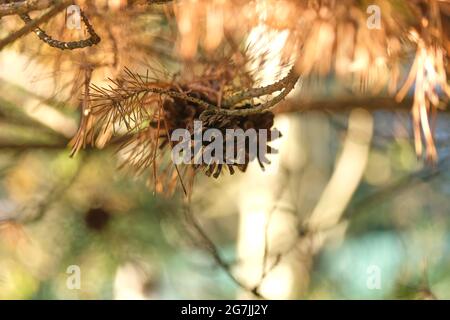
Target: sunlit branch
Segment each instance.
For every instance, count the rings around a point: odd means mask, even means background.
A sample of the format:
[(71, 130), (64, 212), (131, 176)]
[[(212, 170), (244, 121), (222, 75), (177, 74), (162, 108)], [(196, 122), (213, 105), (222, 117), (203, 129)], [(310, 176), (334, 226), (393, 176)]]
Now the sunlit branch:
[(0, 51), (6, 46), (12, 43), (21, 37), (31, 32), (35, 29), (40, 25), (48, 21), (71, 4), (73, 0), (63, 0), (53, 7), (39, 18), (34, 20), (23, 27), (17, 31), (9, 35), (0, 41)]
[(291, 69), (286, 77), (277, 82), (267, 86), (259, 88), (254, 88), (234, 94), (229, 98), (224, 101), (224, 107), (232, 107), (241, 102), (247, 99), (256, 98), (271, 94), (277, 91), (281, 91), (290, 86), (294, 85), (300, 78), (296, 71), (294, 65)]
[(6, 3), (0, 3), (0, 17), (11, 15), (23, 14), (27, 13), (31, 11), (47, 9), (54, 5), (56, 5), (65, 1), (59, 0), (26, 0), (22, 1), (17, 1)]

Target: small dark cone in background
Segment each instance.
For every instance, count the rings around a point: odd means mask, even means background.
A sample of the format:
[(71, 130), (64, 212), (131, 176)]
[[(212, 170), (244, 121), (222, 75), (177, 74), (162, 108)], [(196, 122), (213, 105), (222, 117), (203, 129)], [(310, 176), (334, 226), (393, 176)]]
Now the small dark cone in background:
[(86, 225), (88, 229), (92, 231), (99, 232), (104, 230), (107, 226), (111, 218), (111, 214), (102, 208), (90, 208), (86, 213), (84, 219)]

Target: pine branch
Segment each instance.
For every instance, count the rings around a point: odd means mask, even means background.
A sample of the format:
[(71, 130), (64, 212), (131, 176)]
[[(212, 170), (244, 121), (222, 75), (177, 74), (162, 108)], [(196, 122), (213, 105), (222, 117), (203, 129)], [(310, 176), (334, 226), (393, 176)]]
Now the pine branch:
[(59, 4), (64, 1), (58, 0), (24, 0), (22, 1), (17, 1), (6, 3), (0, 3), (0, 18), (5, 16), (12, 15), (23, 14), (38, 10), (43, 10)]
[(246, 116), (261, 113), (267, 112), (271, 110), (287, 97), (287, 96), (294, 88), (299, 78), (295, 73), (291, 71), (289, 75), (284, 79), (280, 82), (279, 82), (267, 87), (259, 89), (254, 89), (250, 90), (248, 95), (255, 95), (255, 97), (261, 96), (258, 94), (264, 95), (271, 91), (274, 92), (280, 90), (279, 87), (283, 90), (279, 95), (264, 103), (251, 108), (233, 109), (216, 108), (212, 111), (211, 109), (206, 112), (210, 112), (232, 116)]
[(11, 34), (0, 41), (0, 51), (5, 47), (25, 35), (31, 32), (35, 29), (40, 25), (48, 21), (60, 12), (69, 6), (72, 2), (72, 0), (63, 0), (58, 2), (58, 4), (54, 6), (47, 12), (39, 18), (34, 20), (23, 27), (17, 31)]
[[(90, 36), (88, 39), (83, 40), (66, 42), (54, 39), (50, 36), (43, 30), (39, 27), (34, 30), (35, 33), (39, 38), (41, 40), (50, 46), (61, 50), (65, 50), (67, 49), (71, 50), (84, 48), (92, 46), (98, 44), (101, 40), (99, 36), (97, 35), (89, 21), (83, 11), (80, 11), (81, 18)], [(19, 15), (23, 21), (28, 24), (34, 23), (28, 14)]]
[(275, 83), (264, 87), (259, 88), (255, 88), (237, 93), (232, 96), (224, 101), (223, 106), (226, 107), (232, 107), (241, 102), (248, 99), (255, 98), (271, 94), (277, 91), (281, 91), (290, 85), (295, 84), (300, 78), (295, 69), (295, 64), (291, 69), (286, 77)]

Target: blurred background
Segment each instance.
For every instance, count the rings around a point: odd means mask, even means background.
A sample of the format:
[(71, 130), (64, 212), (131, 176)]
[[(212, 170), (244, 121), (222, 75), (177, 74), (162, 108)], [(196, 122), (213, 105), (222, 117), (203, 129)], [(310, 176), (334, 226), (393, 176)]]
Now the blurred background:
[[(436, 120), (435, 141), (439, 157), (433, 165), (416, 156), (409, 105), (391, 109), (383, 96), (355, 92), (353, 82), (344, 81), (335, 74), (320, 77), (304, 77), (276, 115), (275, 124), (283, 136), (272, 144), (280, 153), (270, 156), (271, 163), (263, 172), (257, 163), (251, 163), (247, 172), (213, 179), (200, 175), (196, 176), (191, 205), (187, 206), (180, 189), (173, 194), (155, 193), (147, 179), (150, 172), (138, 177), (119, 165), (117, 150), (113, 144), (100, 149), (88, 148), (71, 157), (68, 142), (77, 132), (80, 116), (77, 103), (83, 81), (76, 74), (86, 66), (74, 58), (87, 58), (72, 53), (60, 63), (54, 61), (54, 52), (39, 48), (39, 41), (29, 34), (24, 41), (0, 51), (0, 299), (245, 299), (249, 298), (294, 299), (450, 299), (450, 152), (448, 111), (440, 112)], [(273, 82), (283, 71), (280, 51), (286, 40), (282, 32), (271, 33), (255, 28), (246, 39), (255, 48), (262, 44), (272, 55), (257, 74), (262, 84)], [(159, 46), (150, 46), (157, 37), (149, 31), (149, 38), (135, 60), (120, 48), (127, 44), (119, 41), (119, 62), (105, 68), (101, 65), (92, 79), (101, 84), (118, 73), (124, 65), (137, 65), (139, 57), (149, 57), (170, 66), (171, 60)], [(163, 7), (135, 22), (158, 28), (178, 28), (161, 18)], [(180, 39), (173, 52), (190, 53), (192, 41)], [(12, 19), (2, 19), (2, 36), (18, 24)], [(87, 59), (107, 60), (110, 56), (91, 51)], [(407, 69), (414, 56), (408, 56), (400, 66)], [(79, 276), (80, 287), (70, 286), (75, 276)], [(121, 3), (112, 1), (111, 12)], [(114, 34), (120, 39), (120, 32), (112, 28)], [(338, 105), (340, 109), (319, 106)]]

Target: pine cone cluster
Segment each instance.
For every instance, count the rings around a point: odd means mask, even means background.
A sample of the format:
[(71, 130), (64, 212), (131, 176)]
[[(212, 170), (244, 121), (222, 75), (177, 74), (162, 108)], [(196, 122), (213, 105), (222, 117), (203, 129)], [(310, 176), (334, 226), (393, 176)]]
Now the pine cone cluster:
[[(277, 152), (267, 144), (281, 135), (276, 129), (272, 129), (274, 122), (274, 115), (270, 112), (259, 114), (244, 116), (232, 116), (214, 113), (208, 114), (204, 113), (205, 108), (197, 104), (176, 98), (169, 98), (164, 101), (163, 106), (164, 123), (159, 123), (155, 121), (151, 124), (153, 128), (159, 127), (161, 131), (159, 136), (160, 140), (159, 148), (162, 149), (170, 145), (172, 147), (180, 142), (170, 142), (169, 138), (176, 129), (187, 129), (191, 135), (191, 161), (193, 168), (197, 171), (202, 171), (208, 176), (212, 176), (217, 179), (226, 168), (232, 176), (236, 170), (245, 172), (250, 162), (256, 159), (263, 170), (264, 166), (271, 163), (264, 155)], [(196, 149), (194, 145), (195, 140), (194, 133), (194, 121), (200, 121), (201, 114), (202, 136), (209, 129), (217, 129), (222, 133), (223, 141), (223, 155), (214, 155), (214, 159), (207, 161), (201, 161), (201, 163), (194, 163), (194, 159), (203, 156), (207, 146), (214, 142), (201, 140), (201, 147)], [(227, 135), (227, 129), (239, 130), (240, 129), (246, 132), (250, 129), (255, 129), (256, 135), (246, 137), (240, 140), (234, 135)], [(189, 95), (203, 100), (208, 102), (208, 97), (204, 93), (191, 91)], [(232, 156), (226, 154), (227, 147), (227, 143), (233, 144)], [(267, 137), (262, 141), (259, 134), (264, 128)], [(250, 148), (251, 143), (256, 146), (256, 150)]]
[[(237, 159), (242, 152), (244, 161), (228, 163), (225, 164), (212, 161), (211, 163), (203, 163), (199, 165), (195, 165), (195, 169), (202, 169), (207, 176), (211, 176), (218, 178), (223, 169), (227, 168), (230, 174), (233, 175), (236, 168), (242, 172), (245, 172), (250, 162), (256, 159), (264, 171), (264, 166), (271, 163), (264, 155), (277, 152), (267, 144), (281, 135), (276, 129), (271, 130), (274, 123), (274, 115), (270, 112), (246, 116), (231, 116), (220, 114), (214, 114), (208, 115), (202, 118), (203, 122), (202, 132), (215, 128), (221, 131), (223, 138), (223, 154), (221, 159), (227, 159), (226, 150), (228, 141), (235, 146), (232, 159)], [(255, 129), (256, 135), (252, 137), (245, 137), (244, 144), (240, 143), (236, 136), (231, 136), (226, 134), (227, 129), (242, 130), (245, 132), (250, 129)], [(262, 130), (266, 130), (266, 140), (260, 144), (261, 137), (258, 133)], [(202, 151), (212, 142), (204, 141)], [(250, 146), (253, 142), (257, 150), (251, 150)], [(266, 150), (260, 150), (261, 147)]]
[[(198, 120), (205, 108), (197, 104), (184, 100), (180, 98), (166, 98), (163, 103), (163, 112), (165, 123), (168, 129), (169, 135), (175, 130), (179, 128), (187, 129), (189, 130), (193, 129), (193, 121)], [(200, 93), (190, 93), (189, 96), (197, 98), (206, 101), (208, 101), (207, 97)]]

